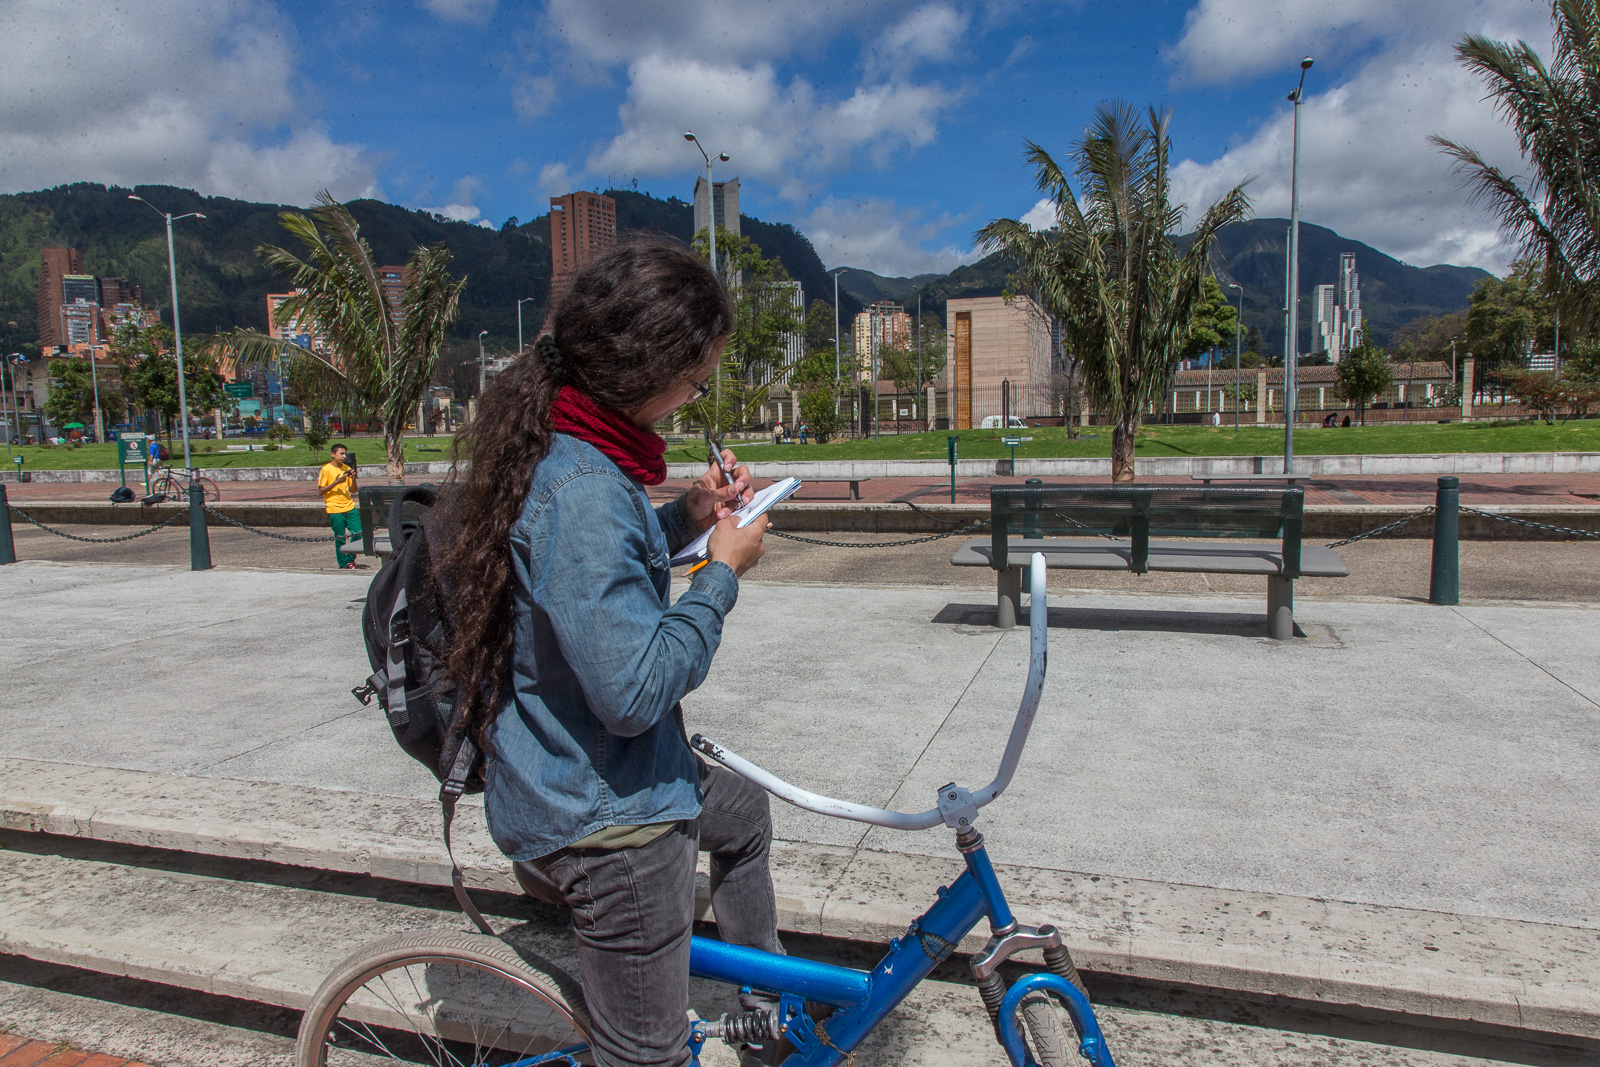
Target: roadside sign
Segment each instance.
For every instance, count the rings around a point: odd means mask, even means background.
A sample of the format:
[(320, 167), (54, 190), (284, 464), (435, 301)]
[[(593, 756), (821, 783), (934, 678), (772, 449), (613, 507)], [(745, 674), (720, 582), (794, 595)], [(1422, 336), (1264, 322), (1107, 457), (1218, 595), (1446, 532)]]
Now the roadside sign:
[(242, 382), (225, 383), (225, 391), (228, 396), (241, 399), (254, 398), (254, 383), (249, 381)]
[(143, 443), (146, 438), (145, 433), (121, 432), (119, 438), (125, 459), (142, 462), (144, 454)]
[(1004, 446), (1014, 448), (1020, 445), (1024, 439), (1016, 436), (1002, 436), (1001, 441)]

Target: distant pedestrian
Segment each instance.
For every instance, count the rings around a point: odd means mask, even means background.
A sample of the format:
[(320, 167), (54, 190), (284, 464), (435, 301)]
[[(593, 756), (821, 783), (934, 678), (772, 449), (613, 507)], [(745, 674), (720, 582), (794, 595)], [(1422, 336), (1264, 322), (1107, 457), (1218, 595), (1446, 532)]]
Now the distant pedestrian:
[(775, 423), (773, 429), (773, 444), (780, 444), (786, 435), (784, 425), (780, 417)]
[(808, 426), (803, 420), (798, 427), (798, 434), (799, 442), (803, 445), (808, 444)]
[(156, 436), (152, 435), (149, 440), (147, 466), (147, 483), (152, 482), (158, 474), (160, 461), (160, 445)]
[(363, 532), (355, 500), (356, 470), (348, 464), (348, 450), (344, 444), (336, 443), (331, 446), (331, 460), (320, 469), (318, 487), (324, 499), (328, 519), (334, 535), (337, 565), (342, 569), (357, 569), (356, 555), (343, 551), (343, 543)]
[(1351, 419), (1349, 415), (1345, 415), (1342, 420), (1341, 425), (1342, 427), (1347, 428), (1351, 426)]
[(1221, 415), (1217, 412), (1213, 412), (1211, 416), (1211, 425), (1218, 428), (1221, 424)]

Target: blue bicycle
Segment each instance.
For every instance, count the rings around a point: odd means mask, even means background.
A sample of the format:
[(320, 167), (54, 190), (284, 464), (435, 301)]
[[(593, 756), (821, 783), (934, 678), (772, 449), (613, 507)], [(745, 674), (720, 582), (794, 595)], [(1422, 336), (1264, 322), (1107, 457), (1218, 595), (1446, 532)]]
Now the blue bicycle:
[[(894, 829), (921, 830), (942, 824), (953, 831), (966, 868), (868, 971), (779, 955), (699, 937), (692, 939), (691, 975), (766, 995), (776, 1006), (693, 1022), (690, 1045), (695, 1064), (706, 1041), (720, 1040), (734, 1046), (778, 1044), (785, 1067), (830, 1067), (853, 1059), (853, 1051), (985, 917), (991, 927), (988, 943), (968, 961), (979, 995), (1012, 1067), (1066, 1067), (1075, 1051), (1095, 1067), (1113, 1067), (1113, 1060), (1069, 953), (1055, 927), (1021, 925), (1012, 913), (975, 824), (981, 808), (999, 798), (1012, 779), (1040, 700), (1047, 664), (1045, 560), (1035, 553), (1030, 572), (1031, 653), (1027, 685), (995, 779), (976, 791), (952, 783), (939, 788), (935, 807), (919, 813), (902, 813), (817, 795), (788, 783), (698, 734), (690, 742), (698, 751), (797, 807), (821, 814)], [(297, 1047), (299, 1067), (401, 1062), (451, 1067), (524, 1067), (589, 1064), (589, 1022), (580, 985), (527, 939), (432, 932), (395, 935), (353, 954), (326, 979), (303, 1016)], [(1019, 952), (1040, 949), (1047, 970), (1023, 975), (1008, 987), (999, 968)]]

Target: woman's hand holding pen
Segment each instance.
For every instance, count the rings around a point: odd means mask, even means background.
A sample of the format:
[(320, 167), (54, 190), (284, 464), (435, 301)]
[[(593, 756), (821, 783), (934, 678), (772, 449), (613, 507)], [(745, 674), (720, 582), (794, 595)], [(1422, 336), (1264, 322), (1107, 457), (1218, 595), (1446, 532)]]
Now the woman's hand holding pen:
[(686, 495), (689, 516), (702, 532), (750, 500), (754, 495), (751, 485), (752, 477), (747, 467), (739, 466), (733, 451), (724, 449), (719, 456), (720, 462), (710, 464), (707, 473), (695, 482)]

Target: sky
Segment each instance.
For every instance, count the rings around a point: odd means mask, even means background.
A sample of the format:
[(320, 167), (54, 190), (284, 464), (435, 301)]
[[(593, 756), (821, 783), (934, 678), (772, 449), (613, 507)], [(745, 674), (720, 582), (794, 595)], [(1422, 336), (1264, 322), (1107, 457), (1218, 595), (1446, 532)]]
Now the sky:
[(705, 163), (684, 130), (732, 160), (717, 164), (716, 178), (739, 177), (744, 214), (794, 225), (811, 239), (826, 266), (853, 265), (891, 276), (944, 271), (980, 257), (972, 232), (996, 217), (1049, 224), (1022, 152), (1030, 139), (1064, 161), (1104, 100), (1171, 109), (1175, 196), (1195, 213), (1246, 178), (1256, 216), (1288, 216), (1293, 90), (1302, 56), (1312, 56), (1301, 117), (1301, 216), (1419, 266), (1447, 262), (1503, 272), (1513, 255), (1427, 138), (1435, 132), (1472, 145), (1515, 174), (1524, 169), (1514, 139), (1451, 50), (1464, 32), (1525, 41), (1550, 54), (1548, 0), (1031, 0), (387, 0), (120, 0), (85, 8), (79, 0), (0, 0), (0, 185), (6, 193), (81, 181), (188, 186), (213, 195), (304, 205), (323, 187), (342, 199), (366, 196), (491, 226), (545, 214), (550, 195), (615, 186), (688, 199)]

